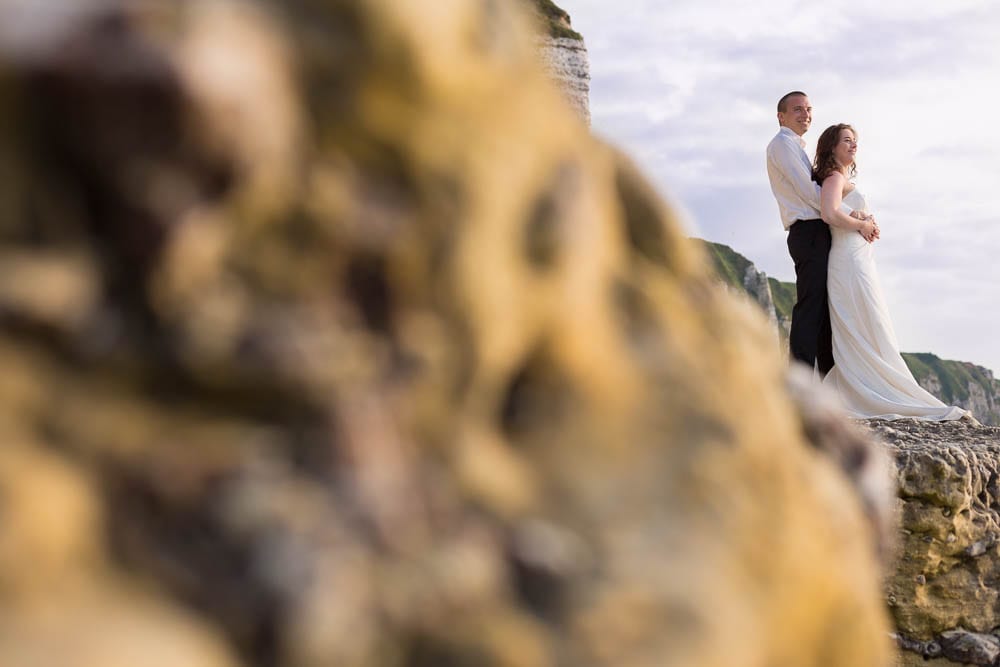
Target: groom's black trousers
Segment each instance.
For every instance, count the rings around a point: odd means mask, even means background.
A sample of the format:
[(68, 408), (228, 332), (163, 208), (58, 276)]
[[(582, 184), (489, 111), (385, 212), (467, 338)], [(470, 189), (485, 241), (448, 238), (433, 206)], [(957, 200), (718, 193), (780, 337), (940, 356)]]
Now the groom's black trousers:
[(802, 361), (810, 367), (817, 365), (821, 375), (825, 376), (833, 367), (832, 338), (827, 288), (827, 276), (828, 258), (831, 245), (831, 234), (829, 226), (820, 219), (798, 220), (790, 227), (787, 242), (789, 251), (795, 265), (797, 301), (793, 309), (790, 336), (790, 353), (792, 358)]

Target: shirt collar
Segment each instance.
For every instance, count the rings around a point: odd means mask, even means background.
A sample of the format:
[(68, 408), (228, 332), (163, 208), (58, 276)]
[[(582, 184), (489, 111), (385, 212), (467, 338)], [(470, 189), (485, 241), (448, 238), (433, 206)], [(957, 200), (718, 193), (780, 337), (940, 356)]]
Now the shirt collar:
[(804, 139), (799, 135), (789, 128), (781, 126), (778, 134), (783, 134), (792, 138), (805, 150), (806, 144)]

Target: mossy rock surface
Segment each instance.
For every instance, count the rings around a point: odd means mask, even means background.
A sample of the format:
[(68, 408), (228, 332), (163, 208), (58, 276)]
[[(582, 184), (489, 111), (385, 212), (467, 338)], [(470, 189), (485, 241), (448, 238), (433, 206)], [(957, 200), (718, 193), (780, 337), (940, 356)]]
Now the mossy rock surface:
[(534, 9), (543, 21), (550, 36), (557, 38), (566, 38), (582, 41), (583, 36), (572, 28), (569, 14), (550, 0), (520, 0)]

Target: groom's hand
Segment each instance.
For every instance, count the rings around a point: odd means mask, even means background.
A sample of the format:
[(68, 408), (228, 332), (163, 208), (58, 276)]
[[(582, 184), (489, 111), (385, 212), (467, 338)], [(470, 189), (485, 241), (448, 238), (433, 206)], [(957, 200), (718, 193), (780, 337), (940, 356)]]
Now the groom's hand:
[(868, 218), (862, 220), (862, 224), (858, 231), (869, 243), (873, 242), (878, 236), (878, 229), (873, 217), (869, 216)]
[(857, 231), (870, 243), (880, 238), (880, 232), (876, 221), (874, 215), (858, 210), (853, 210), (849, 216), (866, 223)]

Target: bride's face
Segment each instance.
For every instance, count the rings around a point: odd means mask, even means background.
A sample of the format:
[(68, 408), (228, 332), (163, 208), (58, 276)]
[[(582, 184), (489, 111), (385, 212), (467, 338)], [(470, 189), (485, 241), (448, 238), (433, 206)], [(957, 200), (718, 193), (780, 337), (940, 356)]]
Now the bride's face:
[(847, 167), (854, 163), (857, 146), (856, 138), (853, 132), (847, 129), (840, 130), (840, 135), (837, 143), (833, 150), (833, 154), (838, 164), (843, 167)]

